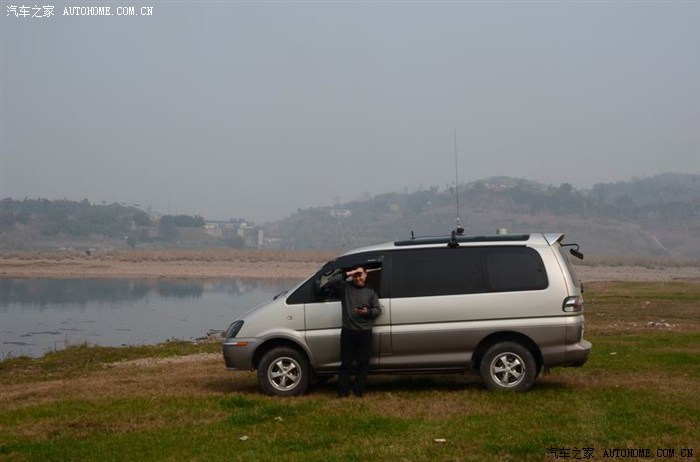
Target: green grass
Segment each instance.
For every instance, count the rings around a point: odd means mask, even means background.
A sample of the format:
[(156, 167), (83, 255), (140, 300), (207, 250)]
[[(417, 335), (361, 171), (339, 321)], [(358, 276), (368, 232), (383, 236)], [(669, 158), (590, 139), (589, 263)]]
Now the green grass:
[[(311, 390), (306, 396), (287, 399), (269, 397), (259, 393), (253, 372), (229, 373), (219, 363), (122, 369), (103, 366), (120, 360), (218, 351), (218, 345), (177, 344), (148, 347), (108, 349), (83, 346), (35, 360), (17, 358), (0, 363), (0, 460), (5, 461), (200, 461), (276, 460), (285, 461), (349, 461), (384, 460), (412, 461), (557, 460), (547, 450), (593, 448), (594, 460), (602, 460), (605, 448), (650, 448), (656, 461), (656, 450), (693, 448), (696, 461), (700, 450), (700, 336), (698, 299), (680, 297), (668, 302), (662, 294), (680, 290), (697, 291), (691, 284), (671, 287), (660, 283), (639, 291), (623, 283), (594, 286), (588, 296), (598, 301), (587, 307), (592, 333), (586, 336), (594, 344), (591, 359), (583, 368), (554, 369), (525, 394), (487, 392), (473, 376), (371, 376), (365, 399), (335, 399), (334, 381)], [(612, 328), (608, 318), (630, 308), (621, 302), (626, 298), (663, 301), (651, 318), (670, 312), (684, 327), (664, 330)], [(103, 392), (85, 394), (90, 382), (104, 379), (134, 384), (127, 393), (106, 383)], [(1, 385), (19, 383), (33, 391), (25, 395), (4, 393)], [(65, 394), (46, 395), (43, 386), (65, 387)]]
[[(386, 392), (365, 401), (353, 400), (338, 402), (324, 394), (285, 400), (256, 396), (189, 398), (107, 400), (96, 402), (67, 402), (9, 412), (0, 412), (1, 429), (52, 428), (47, 434), (12, 435), (11, 430), (1, 438), (0, 455), (4, 460), (96, 460), (142, 460), (365, 460), (383, 458), (406, 460), (543, 460), (547, 448), (577, 448), (592, 447), (598, 451), (611, 447), (690, 448), (698, 442), (698, 404), (661, 393), (610, 387), (578, 389), (544, 382), (527, 394), (490, 393), (473, 384), (458, 393), (437, 391), (450, 407), (458, 408), (441, 415), (424, 415), (421, 410), (434, 393), (420, 387), (397, 396)], [(399, 415), (378, 411), (377, 400), (384, 400), (381, 410), (393, 405), (404, 409)], [(435, 443), (434, 438), (445, 438), (446, 444)], [(479, 402), (478, 410), (469, 410), (474, 402)]]

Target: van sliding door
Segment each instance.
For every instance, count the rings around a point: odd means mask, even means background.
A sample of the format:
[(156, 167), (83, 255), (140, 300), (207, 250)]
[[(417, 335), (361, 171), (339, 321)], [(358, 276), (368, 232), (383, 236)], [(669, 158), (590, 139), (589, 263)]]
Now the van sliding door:
[(411, 249), (391, 252), (391, 334), (392, 356), (382, 357), (382, 367), (398, 369), (429, 368), (443, 369), (464, 368), (468, 362), (473, 346), (465, 333), (467, 329), (466, 321), (470, 319), (469, 308), (469, 296), (479, 297), (483, 291), (483, 278), (480, 254), (478, 249), (466, 247), (454, 248), (441, 247), (432, 249)]

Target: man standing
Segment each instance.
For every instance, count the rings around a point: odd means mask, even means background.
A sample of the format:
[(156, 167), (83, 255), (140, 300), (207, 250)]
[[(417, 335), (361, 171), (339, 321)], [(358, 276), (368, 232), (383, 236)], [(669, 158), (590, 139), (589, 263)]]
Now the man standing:
[[(366, 286), (367, 273), (365, 267), (358, 266), (349, 271), (340, 273), (330, 278), (329, 283), (339, 291), (342, 309), (342, 323), (340, 349), (341, 363), (338, 381), (338, 397), (347, 397), (349, 393), (350, 370), (354, 359), (357, 363), (357, 369), (353, 388), (353, 392), (357, 397), (362, 397), (368, 371), (371, 351), (372, 330), (373, 320), (381, 314), (377, 294), (370, 288)], [(346, 280), (351, 277), (351, 281)]]

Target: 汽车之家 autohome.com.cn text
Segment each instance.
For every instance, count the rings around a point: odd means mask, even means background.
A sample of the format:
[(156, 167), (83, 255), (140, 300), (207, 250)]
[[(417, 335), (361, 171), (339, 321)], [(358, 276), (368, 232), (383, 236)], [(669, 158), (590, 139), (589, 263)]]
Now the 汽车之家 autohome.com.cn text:
[(35, 5), (28, 6), (24, 5), (7, 5), (6, 16), (20, 18), (49, 18), (57, 15), (64, 16), (150, 16), (154, 15), (154, 7), (150, 6), (120, 6), (116, 7), (108, 6), (68, 6), (55, 8), (54, 6), (50, 5), (39, 6)]
[(137, 7), (131, 6), (121, 6), (114, 8), (107, 6), (82, 6), (78, 7), (63, 7), (63, 16), (92, 16), (96, 15), (103, 16), (109, 16), (113, 15), (122, 16), (149, 16), (153, 15), (154, 8), (151, 6), (141, 6)]

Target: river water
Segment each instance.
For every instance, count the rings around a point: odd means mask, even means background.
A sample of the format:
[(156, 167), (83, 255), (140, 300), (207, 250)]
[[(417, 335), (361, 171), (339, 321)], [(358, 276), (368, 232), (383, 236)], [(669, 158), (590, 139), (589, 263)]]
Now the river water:
[(211, 331), (222, 331), (240, 315), (284, 290), (294, 287), (300, 281), (255, 280), (233, 279), (211, 281), (191, 280), (66, 279), (2, 279), (0, 283), (0, 359), (22, 355), (37, 356), (72, 345), (85, 343), (107, 346), (153, 344), (172, 339), (192, 340), (206, 336)]

